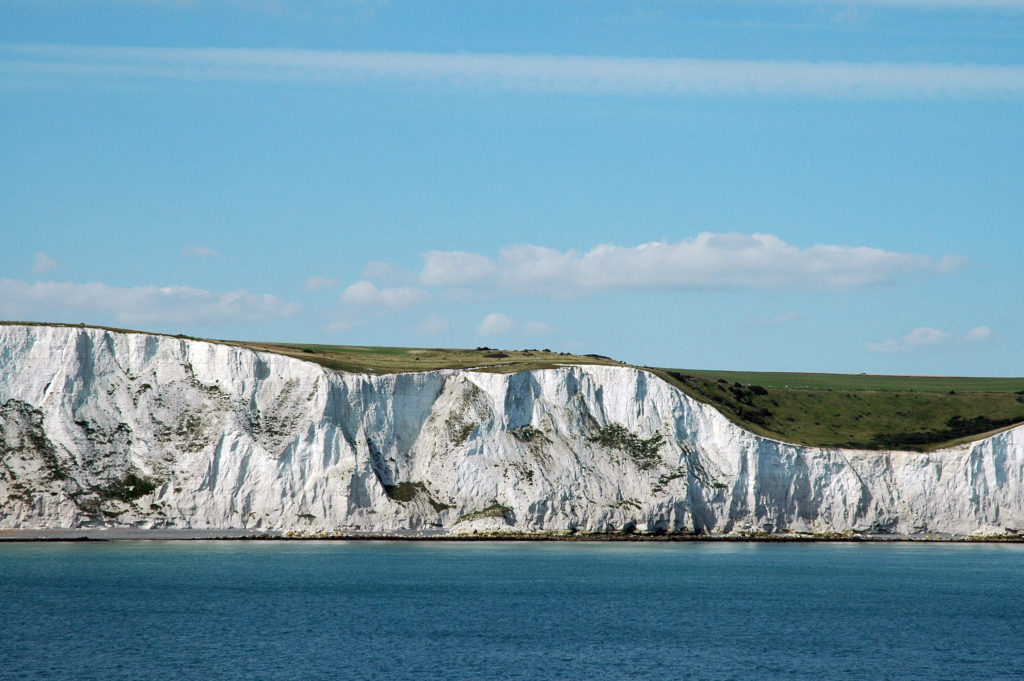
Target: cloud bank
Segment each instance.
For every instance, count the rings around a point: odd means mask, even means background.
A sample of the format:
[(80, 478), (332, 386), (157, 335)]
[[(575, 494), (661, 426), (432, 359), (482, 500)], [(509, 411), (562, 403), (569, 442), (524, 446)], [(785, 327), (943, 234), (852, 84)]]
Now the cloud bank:
[(136, 80), (147, 79), (198, 82), (310, 83), (319, 84), (397, 81), (447, 89), (462, 88), (599, 95), (662, 96), (800, 96), (832, 98), (955, 97), (1021, 96), (1024, 92), (1024, 66), (968, 64), (770, 60), (727, 60), (526, 54), (438, 53), (240, 48), (101, 47), (60, 44), (0, 44), (0, 75), (9, 80), (19, 75), (34, 85), (47, 78)]
[(107, 315), (118, 322), (131, 325), (157, 323), (190, 324), (264, 321), (293, 315), (300, 309), (297, 304), (284, 302), (270, 294), (253, 294), (243, 290), (219, 292), (184, 286), (157, 287), (153, 286), (118, 287), (101, 283), (31, 282), (3, 278), (0, 282), (0, 315), (8, 319), (21, 318), (25, 315), (51, 314), (57, 319), (77, 321), (83, 314)]
[(721, 290), (766, 289), (803, 289), (840, 290), (887, 283), (905, 276), (949, 272), (963, 265), (964, 260), (950, 255), (936, 261), (926, 255), (892, 252), (874, 248), (821, 245), (800, 249), (771, 234), (723, 234), (705, 233), (675, 243), (655, 242), (631, 247), (603, 244), (583, 253), (529, 245), (502, 248), (496, 260), (477, 253), (453, 251), (432, 251), (422, 254), (423, 267), (418, 280), (426, 286), (488, 288), (511, 293), (532, 293), (565, 298), (614, 289)]

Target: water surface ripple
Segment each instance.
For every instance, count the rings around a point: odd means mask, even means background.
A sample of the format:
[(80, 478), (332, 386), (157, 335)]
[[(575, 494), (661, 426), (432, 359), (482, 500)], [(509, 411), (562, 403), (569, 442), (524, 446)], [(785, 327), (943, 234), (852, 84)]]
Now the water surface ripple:
[(1024, 626), (1024, 546), (907, 544), (670, 544), (128, 541), (119, 543), (0, 544), (0, 679), (559, 679), (1010, 679), (1024, 676), (1019, 650)]

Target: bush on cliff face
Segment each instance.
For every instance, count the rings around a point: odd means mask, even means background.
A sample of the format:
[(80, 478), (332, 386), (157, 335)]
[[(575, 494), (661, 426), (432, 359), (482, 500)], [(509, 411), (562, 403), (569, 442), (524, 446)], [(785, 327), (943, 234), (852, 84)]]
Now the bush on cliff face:
[(664, 436), (660, 433), (656, 433), (652, 437), (644, 439), (631, 432), (622, 425), (617, 423), (611, 423), (599, 429), (597, 435), (587, 438), (588, 441), (607, 448), (620, 450), (629, 455), (641, 470), (648, 470), (662, 463), (661, 459), (658, 455), (658, 451), (664, 443)]
[(50, 481), (59, 481), (67, 478), (66, 464), (58, 457), (58, 449), (46, 435), (43, 414), (40, 410), (21, 400), (9, 399), (0, 406), (0, 462), (13, 481), (14, 473), (4, 462), (10, 456), (17, 454), (23, 459), (39, 459)]
[(468, 513), (458, 518), (455, 522), (456, 525), (462, 522), (477, 520), (485, 518), (502, 518), (507, 522), (511, 523), (514, 519), (512, 508), (501, 504), (495, 500), (487, 507), (479, 511)]
[(543, 443), (550, 444), (550, 439), (540, 430), (528, 424), (520, 427), (510, 429), (509, 433), (518, 440), (525, 443)]
[(118, 500), (123, 502), (130, 503), (154, 491), (158, 485), (158, 481), (138, 475), (130, 470), (124, 477), (112, 480), (95, 490), (101, 500)]
[(453, 506), (435, 500), (428, 490), (423, 482), (407, 482), (398, 483), (394, 485), (384, 485), (385, 494), (391, 499), (403, 503), (413, 502), (418, 496), (422, 496), (437, 513), (452, 507)]

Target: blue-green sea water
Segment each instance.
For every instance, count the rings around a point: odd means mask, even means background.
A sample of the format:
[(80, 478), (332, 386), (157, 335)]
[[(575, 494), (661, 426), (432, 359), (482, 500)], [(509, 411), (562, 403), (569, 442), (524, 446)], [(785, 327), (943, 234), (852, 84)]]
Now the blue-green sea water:
[(0, 545), (0, 679), (784, 679), (1024, 679), (1024, 545), (822, 544), (712, 544), (305, 542), (129, 542)]

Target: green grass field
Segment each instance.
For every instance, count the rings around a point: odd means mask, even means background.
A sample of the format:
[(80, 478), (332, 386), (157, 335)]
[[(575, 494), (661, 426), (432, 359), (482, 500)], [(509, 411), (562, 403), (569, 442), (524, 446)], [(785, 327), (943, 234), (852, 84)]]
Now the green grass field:
[[(984, 436), (1024, 421), (1024, 378), (897, 376), (767, 372), (716, 371), (644, 367), (696, 399), (713, 405), (734, 422), (756, 433), (791, 443), (849, 448), (931, 450)], [(507, 373), (582, 364), (625, 365), (600, 355), (584, 355), (552, 352), (546, 349), (507, 350), (342, 346), (315, 344), (209, 340), (255, 350), (282, 354), (344, 372), (383, 374), (440, 369), (462, 369)], [(98, 327), (125, 333), (143, 333), (131, 330)], [(81, 326), (74, 324), (57, 324), (53, 326)]]
[(937, 392), (959, 391), (980, 392), (1015, 392), (1024, 390), (1024, 378), (999, 378), (920, 376), (899, 376), (855, 374), (719, 371), (711, 370), (672, 369), (677, 372), (715, 380), (723, 379), (730, 383), (737, 382), (746, 385), (757, 385), (774, 388), (845, 390), (887, 390)]
[(759, 434), (794, 443), (849, 448), (931, 450), (974, 439), (1024, 421), (1024, 378), (934, 377), (764, 373), (656, 369), (658, 375), (695, 398), (715, 406), (734, 421)]

